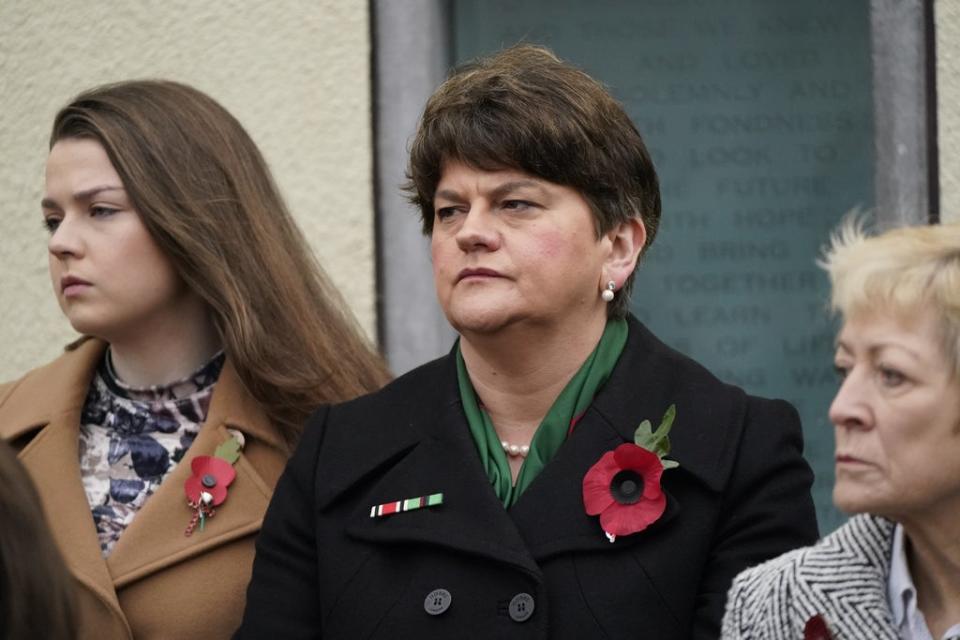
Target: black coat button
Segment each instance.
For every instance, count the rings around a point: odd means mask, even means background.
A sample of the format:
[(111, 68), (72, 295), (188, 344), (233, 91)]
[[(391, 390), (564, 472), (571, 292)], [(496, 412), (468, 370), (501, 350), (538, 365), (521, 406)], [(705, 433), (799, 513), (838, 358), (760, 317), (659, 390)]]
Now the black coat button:
[(439, 615), (445, 612), (450, 606), (452, 599), (450, 592), (445, 589), (435, 589), (426, 596), (424, 603), (424, 608), (427, 613), (431, 615)]
[(534, 613), (535, 605), (534, 599), (530, 594), (524, 593), (519, 593), (512, 598), (509, 604), (509, 615), (512, 620), (516, 622), (524, 622), (530, 618)]

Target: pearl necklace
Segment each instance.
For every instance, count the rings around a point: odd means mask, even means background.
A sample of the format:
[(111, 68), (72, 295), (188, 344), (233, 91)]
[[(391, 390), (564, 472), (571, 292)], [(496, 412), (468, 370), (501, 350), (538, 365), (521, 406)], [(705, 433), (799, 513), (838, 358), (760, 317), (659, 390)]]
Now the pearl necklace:
[(506, 454), (512, 457), (518, 457), (526, 458), (530, 449), (529, 445), (520, 445), (512, 444), (505, 440), (501, 440), (501, 446)]

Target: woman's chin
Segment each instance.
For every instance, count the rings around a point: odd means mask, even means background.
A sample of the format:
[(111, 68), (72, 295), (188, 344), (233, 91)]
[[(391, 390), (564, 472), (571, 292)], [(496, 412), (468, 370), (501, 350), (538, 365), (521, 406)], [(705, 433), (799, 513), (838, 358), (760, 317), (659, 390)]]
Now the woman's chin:
[(503, 330), (508, 327), (510, 323), (504, 318), (491, 314), (485, 315), (472, 315), (466, 318), (449, 319), (451, 324), (456, 331), (462, 335), (470, 335), (495, 336)]
[(73, 330), (79, 334), (98, 337), (104, 333), (102, 329), (104, 324), (102, 319), (83, 314), (75, 313), (73, 314), (68, 314), (67, 318)]
[(456, 331), (461, 334), (474, 334), (488, 336), (497, 334), (518, 321), (517, 314), (511, 312), (503, 306), (495, 305), (458, 305), (446, 311), (447, 319)]
[(842, 483), (837, 483), (834, 488), (833, 495), (833, 501), (835, 506), (841, 511), (849, 515), (855, 515), (861, 513), (870, 513), (876, 515), (883, 515), (882, 510), (883, 500), (879, 500), (877, 496), (867, 495), (861, 488), (844, 486)]

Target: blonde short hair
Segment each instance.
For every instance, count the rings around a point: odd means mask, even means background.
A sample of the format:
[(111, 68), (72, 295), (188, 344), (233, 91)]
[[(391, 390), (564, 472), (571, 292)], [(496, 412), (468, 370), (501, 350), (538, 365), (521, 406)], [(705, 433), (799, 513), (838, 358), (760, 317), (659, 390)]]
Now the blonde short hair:
[(834, 234), (819, 263), (829, 274), (832, 287), (831, 308), (846, 318), (865, 314), (886, 313), (909, 318), (925, 307), (932, 308), (939, 318), (946, 353), (955, 370), (960, 374), (960, 224), (942, 224), (897, 228), (872, 237), (864, 232), (862, 221), (852, 216)]

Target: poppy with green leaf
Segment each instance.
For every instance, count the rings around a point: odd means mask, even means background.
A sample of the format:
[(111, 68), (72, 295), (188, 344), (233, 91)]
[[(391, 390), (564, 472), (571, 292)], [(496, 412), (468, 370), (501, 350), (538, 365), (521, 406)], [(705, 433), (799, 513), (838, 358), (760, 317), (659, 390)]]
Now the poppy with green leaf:
[(586, 514), (600, 516), (600, 525), (610, 542), (614, 542), (617, 536), (629, 535), (643, 530), (660, 518), (666, 508), (666, 497), (662, 490), (660, 482), (663, 470), (679, 466), (676, 461), (665, 459), (670, 452), (669, 433), (676, 415), (675, 405), (670, 405), (655, 431), (649, 420), (642, 421), (634, 433), (634, 443), (626, 443), (603, 455), (583, 477), (583, 497)]
[(213, 456), (197, 456), (191, 462), (192, 475), (187, 479), (184, 486), (188, 505), (193, 511), (192, 518), (185, 531), (185, 535), (190, 537), (199, 524), (199, 530), (203, 532), (207, 519), (215, 516), (215, 509), (227, 499), (227, 488), (234, 481), (236, 474), (233, 466), (239, 458), (242, 444), (234, 437), (230, 437), (216, 448)]

